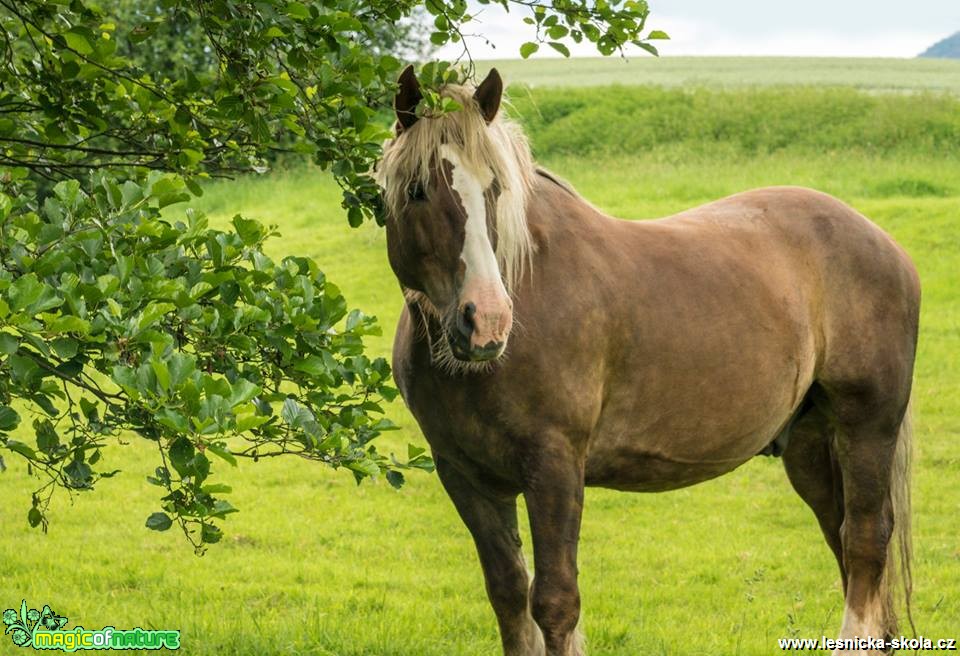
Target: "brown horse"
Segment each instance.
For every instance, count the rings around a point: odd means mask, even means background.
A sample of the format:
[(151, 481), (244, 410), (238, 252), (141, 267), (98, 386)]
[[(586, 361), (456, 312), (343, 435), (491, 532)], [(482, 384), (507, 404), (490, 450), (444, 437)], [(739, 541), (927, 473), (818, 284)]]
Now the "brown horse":
[[(519, 127), (498, 115), (503, 83), (495, 70), (477, 87), (447, 86), (441, 93), (459, 102), (462, 111), (418, 118), (421, 87), (408, 67), (396, 95), (397, 136), (386, 144), (378, 175), (387, 207), (388, 256), (407, 300), (394, 343), (394, 369), (401, 392), (432, 448), (440, 479), (473, 536), (507, 656), (579, 656), (577, 550), (585, 484), (634, 491), (665, 491), (720, 476), (761, 453), (782, 454), (790, 483), (814, 512), (840, 567), (846, 600), (840, 638), (891, 636), (897, 631), (892, 587), (899, 579), (910, 602), (909, 426), (907, 417), (917, 336), (920, 289), (917, 274), (906, 253), (875, 225), (839, 200), (813, 190), (785, 187), (749, 191), (660, 220), (629, 222), (606, 216), (553, 175), (535, 166)], [(530, 585), (517, 530), (516, 498), (525, 496), (533, 541), (535, 574)]]

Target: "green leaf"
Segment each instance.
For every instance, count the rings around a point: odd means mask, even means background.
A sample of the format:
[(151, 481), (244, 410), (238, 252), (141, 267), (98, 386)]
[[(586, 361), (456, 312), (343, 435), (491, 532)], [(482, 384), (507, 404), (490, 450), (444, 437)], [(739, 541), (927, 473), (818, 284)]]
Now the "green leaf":
[(386, 473), (386, 478), (390, 485), (396, 489), (400, 489), (405, 481), (403, 474), (400, 472), (395, 470), (391, 470)]
[(13, 354), (8, 357), (7, 363), (12, 371), (14, 380), (31, 390), (35, 391), (39, 384), (42, 374), (40, 368), (32, 357)]
[(294, 365), (294, 369), (305, 373), (311, 376), (316, 377), (324, 376), (328, 373), (328, 369), (322, 357), (317, 355), (310, 355), (305, 358)]
[(520, 48), (520, 54), (523, 59), (527, 59), (528, 58), (539, 50), (539, 44), (532, 42), (527, 42), (522, 44)]
[(65, 206), (71, 209), (75, 209), (78, 204), (78, 200), (84, 195), (80, 189), (80, 182), (77, 180), (64, 180), (57, 183), (54, 187), (54, 192), (57, 198), (61, 200)]
[(80, 459), (82, 452), (79, 457), (75, 457), (63, 470), (69, 479), (69, 487), (77, 489), (82, 489), (91, 487), (92, 473), (91, 467)]
[(6, 355), (10, 355), (16, 352), (19, 347), (19, 342), (16, 337), (7, 333), (0, 333), (0, 352)]
[(197, 483), (201, 483), (209, 476), (210, 470), (210, 460), (201, 452), (196, 453), (191, 462), (190, 467), (193, 472)]
[(237, 416), (235, 423), (234, 429), (236, 432), (241, 433), (258, 427), (270, 421), (270, 417), (262, 415), (247, 414)]
[(238, 510), (231, 504), (227, 501), (222, 499), (217, 499), (210, 513), (210, 517), (223, 518), (230, 514), (238, 512)]
[(156, 412), (157, 420), (163, 425), (179, 433), (186, 433), (190, 431), (190, 425), (188, 420), (183, 414), (172, 408), (163, 408)]
[(170, 387), (170, 375), (169, 370), (165, 362), (158, 358), (151, 358), (150, 363), (151, 367), (162, 390), (167, 391)]
[(195, 359), (192, 355), (180, 352), (175, 352), (168, 358), (167, 363), (169, 374), (169, 384), (172, 389), (179, 389), (188, 378), (192, 375), (195, 370)]
[[(8, 217), (13, 204), (9, 196), (1, 192), (0, 193), (0, 222)], [(13, 121), (9, 119), (0, 119), (0, 134), (4, 134), (12, 131), (14, 127)]]
[(93, 53), (94, 51), (87, 37), (75, 28), (61, 34), (65, 40), (68, 47), (83, 55), (88, 55)]
[(62, 337), (52, 340), (50, 345), (53, 350), (61, 359), (68, 360), (74, 357), (77, 353), (79, 349), (79, 342), (75, 339)]
[(148, 517), (145, 524), (146, 527), (152, 530), (159, 531), (165, 531), (171, 528), (173, 521), (166, 513), (160, 512), (155, 512)]
[(190, 148), (186, 148), (180, 151), (178, 159), (181, 166), (186, 167), (192, 167), (198, 164), (203, 160), (204, 156), (202, 152)]
[(552, 42), (548, 42), (548, 45), (556, 51), (560, 53), (565, 57), (570, 57), (570, 52), (566, 45), (562, 44), (564, 43), (550, 41)]
[(668, 40), (670, 39), (669, 35), (665, 32), (660, 30), (653, 30), (648, 34), (646, 38), (650, 40)]
[(310, 12), (306, 5), (299, 2), (289, 2), (286, 7), (285, 12), (288, 16), (298, 20), (305, 20), (310, 18)]
[(191, 466), (195, 451), (193, 443), (186, 437), (180, 435), (171, 445), (168, 452), (170, 463), (181, 477), (185, 477), (191, 475)]
[(62, 302), (51, 287), (41, 282), (34, 273), (29, 273), (16, 279), (9, 289), (9, 306), (11, 310), (26, 310), (30, 315), (59, 306)]
[[(20, 420), (20, 416), (12, 407), (4, 405), (5, 406), (0, 406), (0, 430), (5, 432), (13, 430), (19, 425)], [(9, 449), (9, 441), (7, 445)]]
[(348, 209), (348, 222), (350, 226), (355, 228), (360, 226), (363, 222), (363, 215), (362, 211), (359, 207), (353, 206)]
[(220, 541), (222, 537), (222, 530), (211, 524), (203, 523), (201, 530), (201, 541), (204, 543), (216, 543)]
[(245, 245), (251, 246), (259, 242), (265, 233), (264, 226), (258, 221), (244, 218), (237, 214), (231, 221)]
[(211, 444), (206, 445), (207, 450), (213, 453), (233, 466), (237, 466), (237, 458), (225, 448), (217, 444)]
[(48, 420), (43, 420), (39, 421), (35, 421), (37, 447), (40, 451), (49, 455), (53, 453), (60, 445), (60, 439), (52, 423)]
[(301, 428), (305, 423), (314, 419), (314, 417), (310, 410), (302, 406), (293, 398), (285, 398), (281, 414), (281, 418), (293, 428)]
[(239, 378), (231, 387), (231, 393), (228, 402), (231, 407), (235, 407), (251, 400), (261, 392), (261, 388), (253, 383), (244, 378)]
[(175, 305), (171, 303), (151, 301), (143, 311), (140, 316), (138, 324), (138, 330), (141, 331), (151, 326), (170, 312), (176, 309)]
[(657, 48), (651, 44), (642, 41), (635, 44), (655, 56), (659, 56), (659, 52)]
[(69, 315), (60, 315), (52, 321), (48, 322), (46, 327), (48, 332), (55, 334), (69, 332), (78, 333), (84, 335), (88, 334), (90, 330), (90, 322), (77, 316)]

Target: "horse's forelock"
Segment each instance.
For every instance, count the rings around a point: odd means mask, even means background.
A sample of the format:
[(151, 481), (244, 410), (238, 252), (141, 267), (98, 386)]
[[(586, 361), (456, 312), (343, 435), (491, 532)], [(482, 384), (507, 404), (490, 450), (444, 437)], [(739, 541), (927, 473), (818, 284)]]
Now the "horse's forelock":
[(384, 144), (382, 160), (376, 170), (377, 179), (383, 189), (387, 211), (398, 217), (407, 203), (407, 190), (414, 182), (426, 186), (429, 182), (432, 168), (439, 159), (441, 147), (446, 144), (458, 148), (462, 165), (477, 172), (489, 171), (499, 184), (501, 191), (497, 206), (497, 258), (509, 290), (519, 280), (533, 253), (533, 244), (526, 224), (526, 204), (536, 173), (527, 141), (519, 126), (501, 115), (488, 124), (473, 97), (474, 87), (449, 85), (441, 89), (441, 95), (452, 99), (462, 106), (460, 110), (432, 117), (426, 116)]

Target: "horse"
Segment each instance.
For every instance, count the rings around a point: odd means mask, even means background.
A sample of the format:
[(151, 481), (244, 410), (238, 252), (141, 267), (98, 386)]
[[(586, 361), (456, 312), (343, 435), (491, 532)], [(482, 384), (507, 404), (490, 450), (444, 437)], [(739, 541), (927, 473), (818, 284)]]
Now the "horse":
[[(494, 68), (478, 86), (447, 84), (439, 92), (461, 107), (451, 112), (417, 111), (424, 94), (412, 67), (407, 67), (397, 82), (395, 134), (385, 142), (375, 173), (384, 204), (387, 256), (406, 300), (393, 345), (394, 381), (432, 450), (439, 479), (474, 540), (506, 656), (580, 656), (585, 650), (580, 632), (577, 552), (585, 485), (648, 493), (671, 490), (723, 475), (763, 452), (781, 455), (790, 484), (812, 510), (839, 566), (845, 599), (838, 654), (872, 654), (886, 651), (850, 639), (897, 636), (896, 600), (903, 596), (910, 611), (910, 399), (919, 320), (920, 281), (908, 254), (877, 226), (837, 198), (802, 187), (773, 187), (748, 191), (661, 219), (631, 222), (610, 217), (586, 201), (565, 181), (535, 164), (521, 127), (500, 113), (504, 82)], [(516, 504), (521, 493), (526, 500), (534, 557), (532, 582), (522, 554)]]

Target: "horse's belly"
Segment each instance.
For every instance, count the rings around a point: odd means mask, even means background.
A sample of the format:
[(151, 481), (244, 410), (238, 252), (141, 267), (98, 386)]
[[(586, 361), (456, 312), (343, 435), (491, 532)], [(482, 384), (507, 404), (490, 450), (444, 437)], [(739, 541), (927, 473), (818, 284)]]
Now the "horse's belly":
[(602, 487), (628, 491), (647, 492), (657, 492), (687, 487), (723, 475), (749, 460), (754, 454), (716, 461), (677, 460), (655, 453), (634, 450), (628, 453), (600, 453), (591, 455), (586, 462), (585, 482), (587, 486)]
[(793, 408), (785, 403), (764, 416), (751, 415), (703, 416), (694, 425), (672, 414), (659, 415), (647, 425), (640, 417), (625, 414), (603, 420), (590, 442), (585, 469), (586, 485), (634, 491), (660, 491), (681, 488), (711, 479), (731, 471), (757, 455), (775, 439), (788, 424)]

